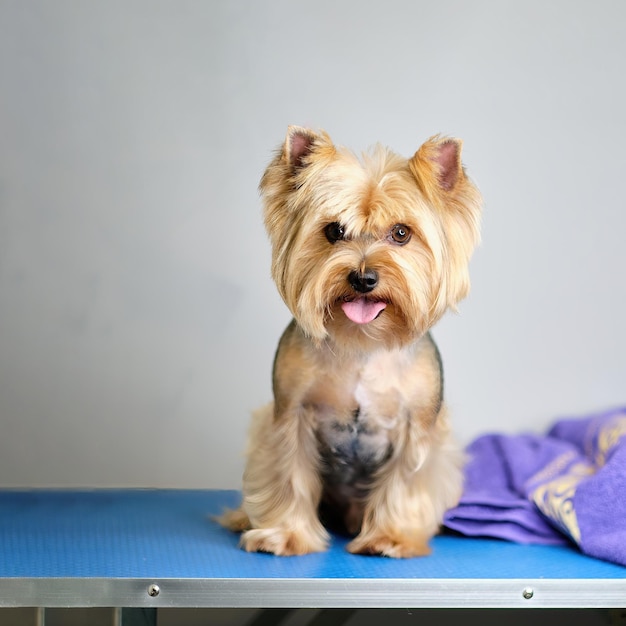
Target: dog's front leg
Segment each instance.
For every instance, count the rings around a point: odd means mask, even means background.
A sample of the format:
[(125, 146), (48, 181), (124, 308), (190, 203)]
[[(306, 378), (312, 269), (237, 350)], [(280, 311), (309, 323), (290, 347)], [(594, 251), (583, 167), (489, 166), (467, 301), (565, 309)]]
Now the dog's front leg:
[(441, 525), (445, 511), (456, 504), (461, 495), (463, 479), (462, 469), (464, 456), (455, 442), (451, 439), (444, 409), (442, 409), (434, 424), (425, 432), (420, 426), (420, 420), (413, 420), (410, 424), (404, 441), (388, 463), (381, 470), (367, 500), (360, 533), (348, 546), (349, 552), (363, 554), (379, 554), (391, 557), (404, 558), (430, 554), (429, 541)]
[(270, 552), (279, 555), (295, 555), (323, 551), (327, 548), (328, 535), (318, 518), (318, 508), (322, 487), (319, 475), (319, 456), (311, 412), (303, 408), (275, 415), (274, 405), (270, 404), (254, 414), (249, 444), (247, 464), (244, 474), (242, 509), (249, 518), (249, 529), (244, 532), (241, 539), (242, 547), (248, 551)]

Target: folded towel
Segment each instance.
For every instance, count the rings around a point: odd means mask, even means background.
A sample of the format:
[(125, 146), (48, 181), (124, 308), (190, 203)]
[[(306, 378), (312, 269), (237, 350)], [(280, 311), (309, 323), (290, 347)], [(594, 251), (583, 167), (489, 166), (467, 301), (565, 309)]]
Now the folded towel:
[(458, 506), (448, 512), (444, 522), (446, 527), (469, 536), (489, 536), (524, 543), (556, 545), (574, 542), (587, 555), (626, 565), (626, 407), (582, 418), (558, 420), (545, 436), (529, 435), (512, 436), (497, 434), (481, 436), (468, 447), (469, 460), (464, 493)]

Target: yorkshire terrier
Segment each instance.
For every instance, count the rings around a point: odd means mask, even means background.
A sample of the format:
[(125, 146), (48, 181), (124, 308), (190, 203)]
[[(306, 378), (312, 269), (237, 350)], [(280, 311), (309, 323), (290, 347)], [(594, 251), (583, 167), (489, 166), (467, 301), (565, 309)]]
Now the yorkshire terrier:
[(429, 554), (429, 540), (438, 531), (445, 511), (459, 501), (463, 480), (463, 453), (451, 437), (443, 396), (442, 359), (428, 330), (469, 291), (468, 262), (479, 239), (481, 194), (468, 178), (461, 161), (461, 140), (433, 136), (408, 160), (379, 145), (360, 158), (333, 144), (328, 134), (291, 125), (283, 145), (263, 175), (260, 185), (266, 226), (272, 245), (272, 277), (294, 318), (280, 339), (273, 366), (273, 402), (254, 413), (243, 480), (243, 502), (238, 510), (226, 512), (219, 521), (228, 528), (242, 533), (243, 549), (291, 556), (325, 550), (330, 539), (326, 528), (340, 528), (353, 537), (346, 549), (353, 553), (408, 557)]

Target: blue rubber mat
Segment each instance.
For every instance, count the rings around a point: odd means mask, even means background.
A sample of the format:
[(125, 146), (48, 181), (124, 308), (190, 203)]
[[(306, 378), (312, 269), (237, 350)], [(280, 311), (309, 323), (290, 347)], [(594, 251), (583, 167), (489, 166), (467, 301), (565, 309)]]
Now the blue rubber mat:
[(346, 539), (334, 536), (329, 552), (298, 557), (277, 557), (266, 554), (249, 554), (239, 549), (237, 536), (219, 527), (210, 517), (238, 503), (239, 495), (235, 491), (103, 490), (85, 491), (0, 491), (0, 577), (163, 578), (251, 578), (369, 579), (373, 578), (436, 579), (557, 579), (626, 578), (626, 568), (585, 557), (573, 548), (518, 545), (499, 541), (440, 536), (433, 539), (433, 556), (405, 560), (351, 555), (345, 551)]

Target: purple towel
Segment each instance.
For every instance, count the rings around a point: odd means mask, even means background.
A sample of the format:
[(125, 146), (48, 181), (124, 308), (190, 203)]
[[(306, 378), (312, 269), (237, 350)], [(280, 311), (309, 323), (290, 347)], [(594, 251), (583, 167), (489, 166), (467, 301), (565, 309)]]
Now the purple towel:
[(574, 542), (587, 555), (626, 565), (626, 407), (588, 417), (558, 420), (545, 436), (525, 435), (511, 436), (494, 434), (480, 437), (467, 448), (470, 460), (466, 469), (466, 481), (464, 493), (458, 506), (446, 513), (445, 526), (468, 536), (488, 536), (524, 543), (556, 545)]

